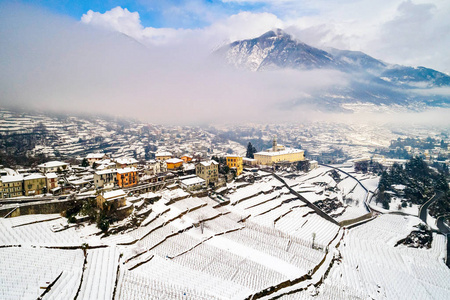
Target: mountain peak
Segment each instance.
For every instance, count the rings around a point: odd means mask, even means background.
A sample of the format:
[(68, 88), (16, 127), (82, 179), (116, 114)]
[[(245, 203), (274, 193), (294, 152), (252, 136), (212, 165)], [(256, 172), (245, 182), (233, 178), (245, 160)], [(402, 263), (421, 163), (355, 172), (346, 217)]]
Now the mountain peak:
[(219, 52), (225, 53), (227, 62), (237, 67), (247, 69), (254, 71), (261, 70), (285, 68), (305, 69), (324, 68), (336, 68), (338, 67), (333, 60), (332, 55), (322, 50), (307, 45), (294, 39), (288, 34), (281, 29), (275, 29), (265, 33), (257, 38), (246, 40), (237, 41), (227, 46)]
[(283, 29), (278, 28), (277, 29), (271, 30), (265, 33), (259, 37), (260, 39), (269, 38), (283, 38), (285, 37), (291, 39), (291, 36), (282, 30)]

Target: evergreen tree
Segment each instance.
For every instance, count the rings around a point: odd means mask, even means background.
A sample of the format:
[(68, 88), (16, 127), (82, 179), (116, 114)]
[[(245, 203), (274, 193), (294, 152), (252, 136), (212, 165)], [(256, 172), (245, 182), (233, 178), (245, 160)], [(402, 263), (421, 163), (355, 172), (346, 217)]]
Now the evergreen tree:
[(84, 167), (88, 167), (89, 165), (89, 164), (86, 158), (85, 157), (82, 161), (81, 166)]
[(310, 164), (308, 160), (302, 160), (304, 161), (299, 161), (296, 166), (298, 171), (308, 172), (310, 167)]
[(355, 171), (358, 172), (367, 173), (369, 164), (368, 161), (359, 161), (361, 162), (356, 162), (355, 165)]
[(390, 171), (391, 184), (403, 184), (404, 182), (404, 171), (403, 167), (399, 164), (398, 163), (394, 163)]
[(247, 148), (246, 157), (248, 158), (252, 158), (253, 160), (254, 156), (254, 153), (258, 152), (257, 151), (255, 147), (250, 143), (252, 142), (249, 142)]

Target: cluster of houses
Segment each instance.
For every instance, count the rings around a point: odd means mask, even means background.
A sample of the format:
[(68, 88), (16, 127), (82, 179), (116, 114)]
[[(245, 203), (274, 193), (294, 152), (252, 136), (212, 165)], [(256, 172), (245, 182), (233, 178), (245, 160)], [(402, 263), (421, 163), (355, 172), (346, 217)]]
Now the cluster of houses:
[[(59, 161), (51, 161), (38, 165), (36, 169), (20, 173), (10, 169), (1, 169), (0, 173), (1, 177), (0, 186), (1, 198), (10, 198), (24, 196), (34, 196), (46, 194), (60, 195), (73, 191), (79, 192), (96, 191), (108, 192), (119, 189), (125, 190), (144, 185), (150, 185), (176, 177), (180, 187), (187, 191), (203, 189), (209, 186), (222, 186), (226, 180), (219, 175), (219, 163), (213, 159), (206, 160), (187, 155), (176, 157), (168, 151), (157, 153), (153, 159), (141, 164), (135, 159), (127, 157), (117, 158), (111, 158), (103, 153), (92, 153), (83, 158), (81, 165), (73, 165)], [(280, 162), (292, 162), (304, 160), (304, 150), (287, 149), (283, 146), (277, 144), (274, 138), (273, 148), (254, 154), (254, 160), (237, 155), (227, 155), (224, 162), (236, 176), (241, 176), (244, 166), (269, 165)]]
[[(416, 147), (408, 146), (403, 147), (406, 151), (411, 157), (418, 156), (424, 157), (425, 160), (430, 161), (444, 161), (445, 159), (446, 164), (450, 162), (449, 158), (450, 154), (450, 144), (446, 145), (446, 147), (442, 147), (440, 143), (436, 143), (438, 144), (435, 144), (433, 149), (420, 149)], [(401, 148), (397, 147), (397, 149)]]
[(14, 170), (6, 168), (0, 169), (0, 198), (8, 198), (24, 196), (33, 196), (48, 193), (57, 193), (60, 189), (57, 173), (62, 173), (69, 169), (69, 164), (64, 162), (55, 161), (51, 161), (37, 166), (37, 172), (26, 172), (21, 174)]

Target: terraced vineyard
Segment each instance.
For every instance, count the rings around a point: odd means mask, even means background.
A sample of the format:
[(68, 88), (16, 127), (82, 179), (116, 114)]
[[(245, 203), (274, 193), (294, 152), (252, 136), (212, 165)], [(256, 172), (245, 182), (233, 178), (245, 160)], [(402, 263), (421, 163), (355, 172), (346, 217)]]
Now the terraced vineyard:
[[(162, 191), (160, 200), (152, 204), (136, 205), (136, 211), (144, 216), (140, 225), (103, 237), (93, 224), (68, 225), (59, 215), (32, 215), (0, 220), (0, 255), (2, 263), (0, 269), (0, 299), (40, 298), (47, 299), (249, 299), (278, 297), (297, 299), (355, 299), (371, 297), (375, 299), (392, 299), (400, 297), (445, 299), (450, 297), (449, 271), (443, 262), (446, 245), (445, 237), (434, 233), (432, 248), (428, 250), (394, 246), (396, 241), (406, 236), (420, 220), (414, 217), (384, 215), (352, 229), (340, 228), (338, 221), (367, 214), (363, 207), (342, 202), (347, 210), (332, 222), (318, 213), (317, 208), (292, 193), (291, 188), (311, 202), (327, 198), (336, 198), (339, 202), (349, 195), (363, 204), (369, 192), (358, 190), (359, 183), (345, 174), (338, 183), (328, 175), (331, 169), (322, 167), (306, 175), (281, 181), (267, 173), (253, 184), (233, 183), (223, 195), (199, 198), (190, 196), (176, 200), (171, 196), (180, 194), (182, 190)], [(126, 219), (116, 226), (127, 224)], [(229, 201), (218, 201), (217, 196)]]

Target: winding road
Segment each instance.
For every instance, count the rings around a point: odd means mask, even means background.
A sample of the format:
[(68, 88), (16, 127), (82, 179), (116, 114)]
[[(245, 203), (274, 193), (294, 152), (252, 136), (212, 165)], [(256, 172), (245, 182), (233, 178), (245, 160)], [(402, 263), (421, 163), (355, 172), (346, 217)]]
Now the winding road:
[(427, 217), (428, 207), (434, 202), (440, 199), (444, 194), (442, 191), (437, 191), (430, 200), (429, 200), (422, 205), (419, 210), (419, 218), (424, 222), (427, 224)]
[[(446, 263), (449, 268), (450, 268), (450, 243), (449, 236), (450, 230), (444, 223), (445, 217), (447, 216), (442, 216), (437, 219), (437, 223), (436, 224), (438, 228), (441, 233), (447, 236), (447, 254)], [(437, 200), (438, 200), (445, 194), (441, 191), (437, 191), (435, 195), (429, 200), (420, 207), (419, 212), (419, 218), (427, 224), (426, 220), (427, 218), (427, 212), (428, 208), (431, 204)]]
[(441, 233), (445, 234), (449, 234), (450, 232), (450, 228), (448, 227), (444, 224), (444, 219), (445, 221), (446, 216), (442, 216), (437, 219), (437, 226), (441, 232)]
[(447, 239), (447, 254), (446, 263), (449, 268), (450, 268), (450, 259), (449, 261), (450, 255), (450, 240), (449, 238), (450, 228), (444, 224), (444, 219), (449, 216), (442, 216), (437, 219), (437, 226), (441, 232), (442, 233), (446, 235)]

